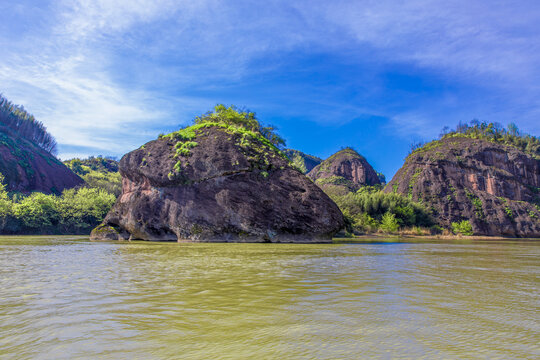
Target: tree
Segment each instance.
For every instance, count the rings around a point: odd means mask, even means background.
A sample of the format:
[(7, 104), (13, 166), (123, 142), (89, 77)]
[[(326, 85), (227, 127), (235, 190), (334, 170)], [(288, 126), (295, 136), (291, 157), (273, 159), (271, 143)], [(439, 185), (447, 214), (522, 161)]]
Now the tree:
[(386, 232), (391, 233), (398, 231), (399, 225), (396, 218), (394, 214), (390, 212), (386, 212), (383, 216), (381, 222), (381, 229)]
[(512, 123), (508, 124), (508, 133), (512, 136), (519, 136), (519, 130), (516, 124)]
[(277, 128), (271, 125), (267, 126), (263, 126), (258, 120), (255, 113), (237, 107), (233, 105), (227, 107), (223, 104), (219, 104), (214, 107), (214, 109), (200, 116), (195, 117), (194, 124), (217, 123), (244, 129), (249, 131), (258, 132), (275, 146), (279, 148), (284, 148), (286, 143), (284, 139), (276, 133)]
[(32, 115), (25, 110), (23, 106), (13, 104), (0, 94), (0, 124), (14, 131), (13, 132), (35, 144), (55, 156), (57, 148), (57, 143), (53, 136), (47, 132), (46, 127)]

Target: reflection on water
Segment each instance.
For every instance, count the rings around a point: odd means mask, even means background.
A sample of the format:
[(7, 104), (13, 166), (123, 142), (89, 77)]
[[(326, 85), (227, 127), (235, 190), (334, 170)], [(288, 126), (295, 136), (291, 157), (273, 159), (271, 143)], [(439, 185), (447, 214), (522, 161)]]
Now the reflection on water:
[(327, 245), (245, 244), (109, 243), (90, 243), (85, 239), (20, 237), (0, 239), (0, 357), (18, 359), (128, 358), (133, 359), (275, 359), (438, 358), (538, 358), (540, 354), (539, 288), (540, 278), (540, 242), (340, 244)]

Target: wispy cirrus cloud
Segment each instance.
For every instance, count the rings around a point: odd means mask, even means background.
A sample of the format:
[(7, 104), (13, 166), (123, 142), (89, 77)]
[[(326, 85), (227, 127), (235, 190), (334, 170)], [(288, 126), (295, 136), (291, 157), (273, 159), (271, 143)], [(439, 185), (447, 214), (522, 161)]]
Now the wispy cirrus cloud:
[(340, 127), (351, 122), (364, 127), (366, 119), (385, 119), (385, 129), (403, 138), (436, 136), (441, 126), (475, 118), (504, 122), (513, 121), (529, 132), (539, 133), (540, 84), (540, 8), (534, 1), (492, 2), (413, 0), (407, 2), (338, 0), (332, 2), (316, 0), (293, 2), (274, 0), (265, 2), (205, 0), (195, 1), (148, 1), (60, 0), (47, 3), (26, 1), (0, 6), (0, 77), (1, 91), (13, 100), (24, 104), (42, 120), (72, 155), (78, 146), (85, 152), (120, 154), (155, 136), (160, 130), (174, 127), (218, 102), (232, 102), (251, 107), (285, 128), (287, 119), (302, 119), (318, 126), (330, 124)]

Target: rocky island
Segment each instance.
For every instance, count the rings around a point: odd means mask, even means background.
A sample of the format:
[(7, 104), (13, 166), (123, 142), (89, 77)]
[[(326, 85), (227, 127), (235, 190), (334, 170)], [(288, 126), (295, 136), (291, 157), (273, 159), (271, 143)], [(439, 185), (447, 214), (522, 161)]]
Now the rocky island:
[(540, 237), (539, 207), (540, 203), (540, 157), (537, 153), (537, 149), (524, 151), (509, 141), (505, 144), (502, 135), (498, 138), (482, 136), (482, 131), (472, 127), (468, 132), (445, 135), (441, 140), (433, 141), (414, 151), (408, 156), (404, 165), (385, 188), (385, 192), (401, 194), (424, 205), (442, 227), (451, 228), (454, 223), (469, 222), (472, 234), (479, 235), (521, 237)]
[(215, 110), (195, 119), (195, 124), (150, 142), (124, 156), (118, 165), (123, 181), (122, 193), (102, 224), (92, 231), (91, 240), (125, 240), (129, 239), (210, 242), (329, 242), (334, 234), (343, 227), (344, 219), (337, 205), (308, 178), (292, 165), (289, 160), (275, 145), (280, 142), (280, 138), (268, 128), (262, 127), (251, 113), (241, 112), (232, 107), (217, 106)]

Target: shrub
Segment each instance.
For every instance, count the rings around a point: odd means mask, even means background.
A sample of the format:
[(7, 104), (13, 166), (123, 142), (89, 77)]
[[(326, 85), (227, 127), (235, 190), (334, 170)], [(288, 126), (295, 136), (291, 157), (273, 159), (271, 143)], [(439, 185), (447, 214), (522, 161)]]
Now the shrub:
[(386, 212), (382, 217), (381, 224), (381, 226), (380, 226), (382, 230), (389, 233), (393, 233), (397, 231), (399, 227), (398, 221), (397, 220), (394, 214), (390, 212)]
[(209, 111), (201, 116), (197, 116), (194, 120), (194, 124), (217, 123), (244, 129), (250, 131), (255, 132), (260, 134), (278, 148), (283, 148), (286, 144), (284, 139), (276, 133), (277, 129), (273, 126), (263, 126), (258, 120), (255, 113), (240, 109), (232, 105), (228, 107), (222, 104), (219, 104), (214, 107), (213, 111)]
[(118, 170), (118, 162), (113, 159), (99, 156), (97, 157), (90, 157), (86, 159), (82, 159), (76, 158), (64, 161), (64, 164), (81, 177), (86, 183), (88, 187), (102, 189), (116, 196), (119, 196), (121, 192), (121, 176)]
[(510, 123), (506, 129), (500, 123), (486, 122), (481, 122), (477, 120), (473, 120), (468, 123), (459, 122), (455, 130), (446, 129), (441, 134), (441, 138), (455, 137), (458, 136), (467, 137), (475, 139), (481, 139), (514, 147), (522, 151), (531, 155), (537, 159), (540, 159), (540, 138), (521, 132), (515, 124)]
[(79, 233), (84, 230), (89, 231), (103, 220), (107, 213), (115, 202), (115, 196), (102, 189), (92, 188), (81, 188), (79, 189), (73, 189), (65, 190), (62, 195), (58, 200), (58, 211), (60, 215), (60, 226), (62, 232), (66, 232)]
[(8, 234), (19, 233), (42, 234), (74, 234), (87, 233), (102, 221), (114, 203), (116, 196), (102, 189), (85, 187), (65, 190), (60, 196), (54, 195), (48, 195), (36, 192), (29, 195), (16, 194), (10, 199), (5, 190), (5, 186), (1, 182), (4, 177), (0, 173), (0, 233)]
[(471, 223), (467, 220), (464, 220), (460, 222), (452, 222), (452, 230), (455, 234), (459, 234), (467, 236), (471, 236), (473, 235), (473, 231)]
[(13, 214), (15, 218), (19, 220), (22, 226), (32, 231), (45, 231), (57, 225), (60, 219), (57, 207), (57, 197), (54, 195), (48, 195), (37, 192), (23, 198), (20, 202), (13, 204)]
[(411, 200), (397, 193), (385, 193), (378, 187), (363, 187), (355, 193), (348, 193), (344, 195), (333, 192), (328, 193), (340, 208), (342, 212), (351, 218), (351, 222), (357, 231), (375, 231), (380, 225), (385, 214), (389, 213), (393, 214), (399, 227), (410, 227), (414, 226), (427, 227), (431, 227), (434, 223), (426, 209), (422, 205)]

